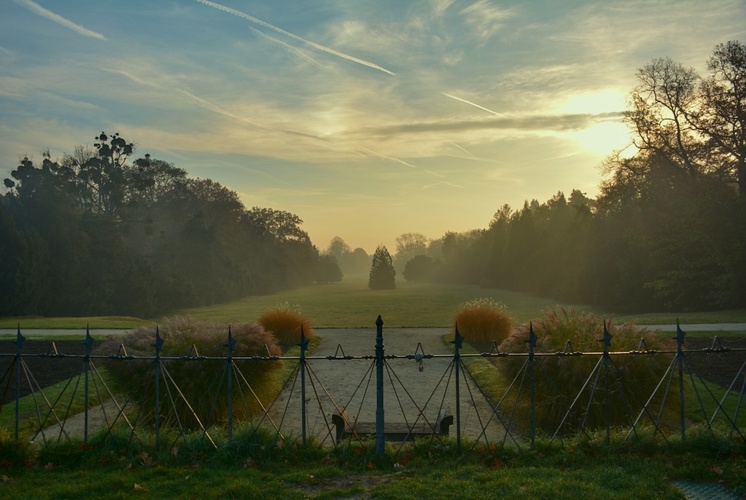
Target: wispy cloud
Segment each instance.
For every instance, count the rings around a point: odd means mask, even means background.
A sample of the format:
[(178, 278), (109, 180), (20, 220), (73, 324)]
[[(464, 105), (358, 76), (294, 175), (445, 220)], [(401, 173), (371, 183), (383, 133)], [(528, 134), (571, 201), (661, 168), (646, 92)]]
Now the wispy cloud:
[(230, 110), (225, 107), (208, 100), (188, 90), (170, 85), (167, 87), (158, 83), (152, 79), (146, 79), (127, 71), (120, 69), (113, 68), (108, 70), (112, 73), (119, 74), (140, 85), (170, 92), (177, 92), (199, 104), (201, 107), (217, 114), (257, 128), (289, 135), (300, 136), (323, 142), (325, 142), (325, 139), (312, 134), (267, 125), (247, 118)]
[(494, 5), (487, 0), (479, 0), (462, 9), (462, 13), (465, 17), (468, 23), (472, 25), (476, 30), (480, 38), (484, 41), (491, 37), (504, 26), (504, 21), (513, 16), (513, 12), (509, 9), (504, 9)]
[(16, 3), (26, 8), (32, 12), (73, 31), (81, 35), (102, 40), (106, 40), (106, 38), (103, 34), (90, 30), (71, 21), (43, 7), (31, 0), (15, 0)]
[(233, 15), (274, 31), (292, 39), (308, 45), (313, 48), (361, 65), (395, 76), (395, 73), (379, 65), (338, 51), (311, 41), (305, 39), (255, 17), (249, 15), (245, 13), (217, 3), (206, 0), (193, 0), (197, 2)]
[(377, 135), (384, 135), (438, 131), (457, 131), (495, 129), (510, 129), (530, 131), (564, 131), (579, 130), (590, 126), (595, 123), (620, 120), (623, 115), (622, 111), (596, 114), (535, 115), (537, 116), (509, 117), (479, 120), (448, 120), (428, 122), (410, 123), (365, 129), (361, 132)]

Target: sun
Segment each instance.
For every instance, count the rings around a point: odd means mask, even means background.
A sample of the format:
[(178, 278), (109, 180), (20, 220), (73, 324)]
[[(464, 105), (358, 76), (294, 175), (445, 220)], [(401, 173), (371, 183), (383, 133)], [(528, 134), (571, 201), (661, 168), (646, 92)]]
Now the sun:
[(603, 156), (607, 156), (615, 152), (625, 150), (631, 145), (631, 138), (629, 130), (622, 122), (602, 122), (581, 130), (567, 133), (566, 136), (576, 141), (580, 147), (589, 152)]
[(618, 88), (607, 88), (597, 90), (574, 93), (559, 103), (556, 109), (557, 112), (565, 114), (574, 114), (593, 115), (594, 118), (589, 126), (585, 128), (564, 133), (562, 135), (577, 142), (578, 146), (588, 152), (598, 155), (607, 156), (616, 151), (625, 150), (631, 143), (631, 137), (629, 129), (622, 121), (621, 113), (626, 109), (625, 93)]

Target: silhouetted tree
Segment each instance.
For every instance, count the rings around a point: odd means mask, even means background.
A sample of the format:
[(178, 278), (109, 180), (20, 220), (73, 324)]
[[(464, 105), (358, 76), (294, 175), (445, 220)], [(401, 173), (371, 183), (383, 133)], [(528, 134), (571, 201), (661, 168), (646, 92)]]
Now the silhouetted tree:
[(365, 272), (370, 268), (371, 262), (371, 257), (363, 248), (357, 247), (350, 254), (346, 255), (340, 264), (344, 272), (355, 273), (361, 273)]
[(404, 278), (408, 281), (424, 281), (430, 279), (436, 267), (436, 262), (431, 257), (424, 255), (417, 255), (406, 263), (403, 273)]
[(326, 253), (335, 257), (339, 261), (347, 254), (351, 253), (351, 249), (347, 243), (339, 236), (334, 236), (330, 242), (327, 248)]
[(394, 256), (394, 265), (397, 270), (402, 272), (407, 262), (417, 255), (422, 255), (426, 254), (429, 240), (422, 233), (405, 233), (396, 238), (396, 252)]
[(337, 262), (337, 259), (332, 255), (324, 254), (319, 256), (316, 272), (316, 282), (325, 283), (340, 282), (343, 278), (343, 273)]
[(389, 252), (385, 246), (379, 245), (374, 253), (369, 276), (369, 288), (374, 289), (392, 289), (396, 288), (395, 281), (396, 272), (393, 265), (393, 261)]
[(94, 148), (80, 147), (57, 163), (45, 153), (40, 167), (26, 157), (4, 182), (5, 192), (0, 198), (0, 312), (15, 315), (136, 315), (150, 317), (185, 307), (215, 303), (255, 293), (266, 293), (314, 282), (319, 255), (295, 214), (266, 208), (246, 209), (235, 192), (209, 179), (188, 179), (186, 171), (147, 155), (128, 164), (135, 147), (116, 134), (99, 134)]

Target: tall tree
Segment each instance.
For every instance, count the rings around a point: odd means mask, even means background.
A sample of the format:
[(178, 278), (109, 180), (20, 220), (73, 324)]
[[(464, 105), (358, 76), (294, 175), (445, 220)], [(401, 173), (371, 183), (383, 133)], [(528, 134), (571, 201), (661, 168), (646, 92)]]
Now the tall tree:
[(334, 236), (330, 242), (326, 250), (326, 253), (334, 257), (339, 261), (352, 251), (349, 245), (339, 236)]
[(702, 105), (690, 113), (690, 118), (696, 129), (708, 139), (708, 143), (717, 157), (722, 158), (719, 169), (726, 179), (735, 179), (738, 183), (740, 194), (746, 193), (746, 46), (738, 41), (730, 41), (725, 44), (719, 44), (706, 65), (711, 74), (702, 81), (700, 88)]
[(392, 289), (396, 288), (395, 281), (396, 272), (393, 265), (393, 260), (389, 252), (385, 246), (379, 245), (374, 253), (369, 276), (369, 288), (374, 289)]
[(411, 232), (405, 233), (396, 238), (396, 252), (394, 258), (395, 268), (402, 272), (407, 262), (418, 255), (425, 255), (427, 252), (429, 239), (420, 233)]

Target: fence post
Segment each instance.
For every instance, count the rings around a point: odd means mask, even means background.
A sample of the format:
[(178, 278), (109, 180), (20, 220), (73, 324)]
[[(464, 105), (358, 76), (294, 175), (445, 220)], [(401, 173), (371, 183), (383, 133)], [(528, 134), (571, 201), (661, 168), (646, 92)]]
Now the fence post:
[(680, 329), (678, 318), (677, 321), (677, 333), (676, 337), (677, 343), (677, 357), (679, 373), (679, 391), (680, 413), (680, 429), (682, 442), (685, 439), (685, 408), (684, 385), (684, 376), (683, 372), (684, 364), (684, 358), (683, 347), (685, 332)]
[(609, 382), (609, 372), (608, 368), (611, 361), (609, 350), (611, 343), (612, 336), (608, 330), (606, 321), (604, 320), (603, 349), (604, 374), (605, 406), (605, 420), (606, 440), (606, 444), (610, 445), (610, 405)]
[(385, 450), (385, 443), (384, 424), (385, 420), (384, 409), (384, 384), (383, 380), (384, 366), (384, 355), (383, 332), (382, 328), (384, 323), (380, 315), (378, 315), (376, 322), (377, 331), (376, 336), (376, 392), (377, 396), (376, 401), (376, 453), (381, 456)]
[(19, 413), (20, 401), (21, 367), (22, 359), (21, 354), (25, 341), (25, 337), (21, 334), (20, 325), (18, 325), (16, 343), (15, 341), (16, 349), (15, 359), (16, 369), (16, 386), (15, 409), (15, 440), (19, 441), (19, 423), (20, 417)]
[(306, 384), (305, 380), (306, 368), (306, 352), (309, 343), (309, 339), (305, 337), (303, 326), (301, 324), (301, 334), (300, 343), (296, 345), (300, 346), (300, 358), (299, 362), (300, 364), (301, 386), (301, 398), (302, 402), (301, 407), (302, 442), (303, 447), (306, 447), (307, 441), (307, 426), (306, 419), (307, 415), (306, 398)]
[(456, 373), (455, 377), (456, 405), (456, 420), (457, 442), (457, 451), (461, 453), (461, 422), (460, 413), (461, 415), (460, 406), (460, 372), (461, 368), (460, 363), (460, 350), (462, 347), (464, 337), (460, 334), (457, 323), (455, 326), (455, 339), (450, 343), (454, 343), (454, 364)]
[(164, 342), (159, 333), (159, 329), (157, 325), (156, 332), (155, 343), (151, 345), (156, 348), (155, 363), (155, 438), (156, 442), (155, 444), (156, 450), (160, 450), (160, 390), (161, 350)]
[(528, 342), (529, 346), (529, 371), (530, 393), (530, 431), (531, 449), (533, 449), (535, 445), (535, 438), (536, 432), (535, 427), (535, 390), (534, 371), (535, 349), (538, 338), (533, 329), (532, 322), (530, 322), (529, 338)]
[(228, 378), (227, 383), (227, 387), (228, 395), (227, 393), (228, 419), (228, 439), (229, 443), (232, 442), (233, 436), (233, 411), (232, 384), (233, 374), (232, 355), (237, 341), (232, 337), (232, 333), (230, 325), (228, 327), (228, 340), (225, 346), (227, 349), (227, 354), (226, 358), (227, 362), (227, 374)]
[(85, 347), (84, 364), (84, 442), (87, 443), (88, 437), (89, 411), (89, 382), (90, 356), (93, 343), (93, 339), (90, 335), (89, 325), (87, 324), (85, 341), (82, 343)]

